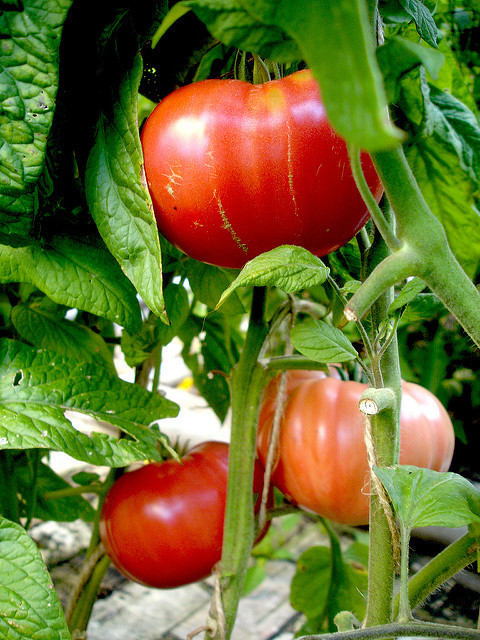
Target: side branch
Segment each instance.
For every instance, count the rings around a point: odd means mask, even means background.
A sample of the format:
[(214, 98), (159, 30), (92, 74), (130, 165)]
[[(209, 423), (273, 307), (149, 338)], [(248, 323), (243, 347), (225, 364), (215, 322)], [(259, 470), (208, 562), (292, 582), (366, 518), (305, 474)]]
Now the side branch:
[(297, 640), (371, 640), (383, 638), (420, 637), (440, 639), (445, 638), (461, 640), (473, 639), (480, 640), (480, 632), (476, 629), (433, 623), (414, 621), (409, 621), (404, 623), (392, 623), (371, 627), (333, 633), (318, 635), (302, 636)]

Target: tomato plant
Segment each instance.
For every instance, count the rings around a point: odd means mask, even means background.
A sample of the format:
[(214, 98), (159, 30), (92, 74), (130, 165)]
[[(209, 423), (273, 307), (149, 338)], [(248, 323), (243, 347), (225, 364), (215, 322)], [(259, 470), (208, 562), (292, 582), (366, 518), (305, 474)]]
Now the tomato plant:
[[(163, 588), (171, 588), (187, 584), (207, 577), (221, 557), (228, 468), (228, 443), (210, 441), (201, 444), (192, 449), (179, 461), (172, 459), (159, 463), (150, 463), (123, 475), (117, 480), (107, 494), (102, 506), (100, 524), (101, 539), (108, 554), (115, 566), (127, 577), (148, 586)], [(262, 470), (257, 462), (254, 480), (254, 492), (261, 494), (263, 479)], [(266, 533), (264, 529), (258, 539)]]
[[(208, 623), (211, 640), (230, 640), (251, 554), (253, 476), (259, 406), (268, 373), (319, 362), (348, 362), (366, 369), (372, 385), (366, 395), (382, 410), (371, 416), (372, 446), (400, 533), (400, 589), (396, 591), (396, 542), (389, 525), (392, 513), (379, 486), (371, 490), (366, 614), (360, 626), (337, 637), (477, 637), (479, 631), (413, 622), (410, 609), (477, 557), (480, 540), (475, 527), (480, 511), (476, 485), (460, 476), (398, 465), (400, 370), (441, 397), (472, 450), (480, 400), (479, 184), (478, 55), (473, 46), (480, 19), (472, 0), (399, 2), (371, 0), (296, 3), (285, 0), (138, 3), (21, 0), (0, 4), (2, 103), (0, 137), (0, 614), (5, 636), (84, 638), (91, 611), (106, 638), (105, 618), (93, 604), (110, 563), (95, 526), (64, 614), (33, 538), (38, 521), (99, 521), (87, 495), (105, 495), (121, 467), (162, 460), (159, 448), (169, 428), (163, 421), (177, 416), (177, 369), (169, 364), (174, 338), (198, 392), (221, 420), (228, 416), (231, 428), (222, 556)], [(360, 618), (335, 529), (328, 524), (330, 548), (300, 561), (301, 591), (310, 634), (334, 629), (337, 611), (348, 609)], [(409, 536), (417, 526), (468, 526), (468, 532), (409, 579)], [(200, 560), (209, 552), (213, 518), (184, 501), (196, 529), (183, 544), (201, 544)], [(241, 275), (184, 256), (159, 235), (148, 184), (166, 237), (187, 254), (218, 265), (240, 266), (259, 252), (287, 242), (307, 249), (284, 247), (251, 262)], [(134, 508), (123, 529), (137, 536), (129, 557), (147, 564), (136, 542), (161, 543)], [(422, 425), (402, 446), (405, 457), (433, 452)], [(255, 85), (224, 79), (239, 69), (256, 79), (261, 65), (281, 80)], [(88, 472), (71, 476), (51, 453), (60, 452), (88, 467)], [(335, 462), (340, 480), (359, 455), (357, 449)], [(171, 545), (175, 571), (199, 566), (178, 557), (183, 545)], [(200, 468), (189, 497), (208, 485), (206, 464)], [(298, 465), (302, 474), (311, 468), (312, 450), (305, 449)], [(290, 413), (305, 387), (288, 390)], [(468, 472), (457, 448), (452, 468)], [(161, 98), (142, 134), (138, 125)], [(176, 519), (161, 541), (180, 534)], [(355, 240), (336, 251), (371, 215)], [(319, 379), (311, 386), (351, 385)], [(311, 568), (323, 563), (328, 583)], [(186, 475), (189, 462), (171, 467)], [(133, 369), (127, 383), (123, 359)], [(257, 569), (267, 558), (257, 549)], [(305, 249), (320, 255), (333, 250), (323, 262)], [(479, 474), (475, 456), (469, 471)], [(106, 419), (116, 431), (103, 432)]]
[[(285, 406), (281, 423), (276, 467), (271, 481), (294, 503), (337, 522), (354, 525), (367, 524), (369, 508), (369, 474), (364, 435), (363, 417), (358, 408), (358, 400), (368, 385), (327, 376), (320, 372), (291, 371), (288, 375)], [(452, 459), (454, 444), (454, 430), (447, 411), (432, 393), (416, 384), (403, 381), (401, 412), (400, 463), (446, 472)], [(279, 379), (274, 378), (266, 388), (260, 413), (257, 445), (260, 461), (265, 465)]]
[[(354, 236), (368, 219), (368, 212), (352, 177), (345, 143), (334, 132), (327, 121), (317, 84), (308, 69), (283, 78), (257, 85), (237, 80), (206, 80), (177, 89), (160, 102), (146, 121), (142, 133), (145, 170), (159, 230), (168, 240), (193, 258), (222, 267), (241, 267), (251, 258), (282, 244), (300, 245), (321, 257), (342, 246)], [(368, 156), (363, 157), (363, 166), (370, 188), (378, 201), (383, 189)]]

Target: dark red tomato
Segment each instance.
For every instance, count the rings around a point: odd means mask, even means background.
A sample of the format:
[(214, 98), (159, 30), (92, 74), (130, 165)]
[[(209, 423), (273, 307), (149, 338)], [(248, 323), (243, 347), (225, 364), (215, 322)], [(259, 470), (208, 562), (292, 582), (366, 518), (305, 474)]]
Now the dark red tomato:
[[(147, 464), (120, 477), (108, 492), (101, 509), (100, 534), (106, 551), (115, 566), (127, 577), (148, 586), (160, 588), (171, 588), (191, 583), (207, 577), (221, 557), (228, 470), (228, 443), (211, 441), (197, 446), (182, 458), (181, 463), (174, 460)], [(259, 509), (263, 482), (263, 470), (256, 461), (254, 480), (254, 492), (260, 495), (256, 503)], [(267, 526), (256, 541), (266, 534)], [(272, 506), (273, 495), (268, 506)]]
[[(323, 376), (317, 372), (292, 372), (281, 424), (276, 466), (271, 482), (295, 504), (337, 522), (352, 525), (368, 524), (369, 507), (369, 474), (366, 449), (364, 441), (364, 421), (357, 404), (367, 385)], [(452, 460), (454, 445), (454, 433), (451, 421), (444, 407), (432, 393), (416, 384), (403, 382), (401, 412), (400, 463), (446, 472)], [(274, 378), (266, 388), (260, 413), (257, 446), (260, 462), (264, 465), (267, 457), (269, 436), (272, 428), (278, 378)]]
[[(281, 79), (258, 85), (236, 80), (206, 80), (179, 88), (160, 102), (148, 118), (141, 134), (146, 176), (160, 233), (189, 256), (214, 265), (239, 268), (255, 256), (283, 244), (302, 246), (318, 256), (323, 256), (341, 247), (355, 235), (368, 219), (368, 213), (352, 177), (345, 143), (333, 131), (327, 121), (318, 86), (309, 70), (302, 70)], [(369, 157), (364, 154), (362, 160), (367, 182), (376, 199), (380, 199), (383, 189)]]

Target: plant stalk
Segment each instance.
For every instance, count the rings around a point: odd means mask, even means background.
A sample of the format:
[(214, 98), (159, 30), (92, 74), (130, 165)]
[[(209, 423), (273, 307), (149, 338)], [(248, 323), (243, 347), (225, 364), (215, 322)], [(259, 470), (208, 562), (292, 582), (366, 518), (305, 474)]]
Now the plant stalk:
[(216, 640), (224, 640), (230, 638), (244, 584), (246, 571), (254, 538), (253, 495), (253, 480), (258, 413), (266, 376), (266, 370), (258, 364), (258, 358), (268, 331), (268, 326), (264, 317), (266, 297), (266, 288), (255, 287), (253, 293), (252, 305), (249, 324), (244, 347), (239, 361), (232, 371), (231, 384), (232, 410), (231, 438), (229, 456), (228, 488), (226, 507), (222, 557), (220, 565), (221, 601), (222, 611), (218, 611), (218, 603), (212, 600), (211, 615), (216, 622), (216, 629), (212, 637)]
[[(369, 526), (370, 534), (367, 608), (364, 626), (373, 626), (392, 622), (392, 610), (395, 567), (395, 542), (392, 536), (391, 525), (372, 481), (371, 488)], [(394, 395), (394, 406), (386, 409), (371, 417), (371, 433), (376, 465), (389, 466), (398, 462), (399, 452), (399, 422), (401, 395), (401, 381), (397, 341), (395, 335), (379, 361), (374, 357), (372, 363), (372, 368), (376, 386), (390, 388)], [(393, 290), (388, 288), (377, 300), (371, 309), (372, 329), (376, 333), (380, 324), (387, 316), (387, 311), (393, 299)], [(368, 257), (367, 268), (368, 272), (387, 257), (390, 251), (377, 231)]]
[(397, 228), (396, 233), (402, 244), (402, 248), (392, 254), (385, 262), (378, 265), (374, 271), (350, 300), (345, 315), (350, 319), (361, 318), (382, 291), (407, 277), (416, 275), (422, 279), (452, 313), (475, 343), (480, 347), (480, 293), (458, 262), (451, 250), (443, 227), (428, 206), (419, 188), (401, 147), (389, 151), (377, 152), (373, 157), (376, 168), (385, 187), (385, 191), (395, 214)]
[(452, 625), (423, 622), (413, 620), (403, 623), (390, 623), (371, 627), (318, 635), (301, 636), (298, 640), (373, 640), (387, 638), (417, 638), (421, 637), (439, 639), (447, 638), (457, 640), (480, 640), (480, 631), (470, 628), (466, 628)]
[[(414, 609), (441, 585), (459, 571), (476, 561), (480, 543), (473, 535), (468, 533), (452, 543), (434, 557), (415, 574), (410, 579), (408, 585), (408, 598), (411, 609)], [(398, 616), (400, 604), (400, 593), (394, 598), (394, 617)]]

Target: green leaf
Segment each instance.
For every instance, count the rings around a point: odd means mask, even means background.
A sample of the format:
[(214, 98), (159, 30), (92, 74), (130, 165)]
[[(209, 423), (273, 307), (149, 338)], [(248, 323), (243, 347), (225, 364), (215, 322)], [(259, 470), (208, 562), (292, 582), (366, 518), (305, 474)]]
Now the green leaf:
[[(157, 427), (151, 426), (154, 421), (175, 416), (179, 410), (175, 404), (156, 393), (150, 393), (140, 386), (125, 382), (93, 363), (80, 363), (54, 352), (33, 349), (16, 341), (2, 339), (0, 343), (0, 447), (8, 449), (42, 448), (63, 451), (75, 459), (97, 465), (124, 466), (138, 460), (149, 458), (160, 459), (156, 446), (161, 434)], [(104, 433), (94, 432), (87, 434), (76, 430), (64, 414), (68, 410), (78, 412), (108, 423), (119, 428), (132, 437), (119, 439)]]
[(430, 85), (430, 98), (432, 102), (439, 110), (449, 125), (458, 137), (460, 142), (458, 154), (461, 161), (462, 168), (466, 171), (477, 184), (480, 182), (480, 127), (477, 119), (474, 113), (458, 99), (450, 94)]
[(292, 606), (295, 610), (300, 611), (309, 619), (321, 616), (326, 606), (331, 577), (331, 553), (329, 548), (317, 546), (309, 549), (302, 554), (297, 563), (297, 570), (292, 581), (290, 597), (290, 601)]
[(362, 266), (362, 260), (357, 240), (354, 238), (338, 250), (330, 254), (325, 258), (331, 271), (332, 276), (338, 276), (339, 280), (345, 282), (352, 279), (361, 280)]
[(438, 33), (435, 21), (431, 12), (422, 0), (398, 0), (406, 13), (413, 19), (418, 33), (420, 37), (433, 47), (437, 47), (437, 39)]
[(430, 320), (439, 316), (440, 314), (445, 313), (445, 307), (441, 301), (432, 293), (420, 293), (415, 299), (410, 302), (401, 316), (400, 325), (404, 325), (414, 322)]
[(137, 118), (137, 92), (142, 73), (141, 59), (137, 55), (131, 68), (125, 70), (117, 95), (111, 96), (112, 104), (101, 113), (97, 128), (96, 140), (88, 158), (85, 177), (86, 197), (93, 217), (105, 243), (150, 309), (160, 317), (164, 317), (160, 245), (156, 223), (145, 179)]
[[(185, 274), (187, 277), (193, 293), (196, 299), (204, 304), (211, 309), (215, 308), (222, 294), (237, 276), (237, 271), (219, 268), (191, 259), (186, 262)], [(246, 313), (246, 309), (238, 292), (234, 292), (223, 304), (223, 313), (240, 314)]]
[(433, 78), (437, 78), (445, 59), (444, 55), (438, 50), (430, 48), (400, 37), (395, 37), (390, 39), (383, 45), (378, 48), (376, 52), (377, 59), (383, 74), (389, 102), (394, 102), (397, 94), (399, 80), (404, 75), (418, 66), (423, 65)]
[(10, 640), (25, 640), (40, 639), (71, 640), (60, 601), (35, 543), (21, 526), (10, 522), (0, 517), (0, 611), (0, 637)]
[(329, 272), (321, 260), (303, 248), (289, 245), (283, 245), (258, 256), (247, 263), (240, 273), (230, 286), (225, 290), (217, 304), (217, 310), (223, 303), (237, 288), (247, 286), (275, 286), (287, 293), (295, 293), (299, 291), (324, 282)]
[(397, 516), (402, 522), (404, 527), (408, 531), (415, 527), (433, 526), (456, 527), (464, 526), (474, 522), (480, 522), (480, 491), (473, 486), (468, 480), (457, 474), (449, 472), (441, 472), (405, 465), (398, 465), (390, 468), (383, 467), (374, 469), (389, 494)]
[(469, 276), (473, 277), (479, 263), (480, 249), (480, 215), (475, 205), (474, 195), (478, 187), (479, 175), (480, 129), (473, 113), (456, 98), (427, 85), (422, 74), (410, 77), (402, 82), (401, 106), (408, 119), (415, 135), (411, 143), (405, 145), (406, 155), (428, 205), (442, 223), (452, 250)]
[(415, 299), (425, 289), (426, 285), (420, 278), (415, 277), (408, 281), (401, 290), (389, 307), (387, 312), (389, 316), (393, 315), (395, 311), (396, 311), (407, 305)]
[(71, 4), (71, 0), (24, 0), (18, 7), (12, 6), (0, 13), (0, 96), (0, 241), (19, 245), (31, 234), (34, 214), (34, 187), (43, 169), (46, 146), (54, 114), (58, 82), (59, 48), (63, 23)]
[(464, 77), (458, 65), (456, 54), (455, 54), (444, 39), (439, 44), (438, 49), (444, 56), (445, 62), (441, 68), (436, 79), (427, 73), (427, 79), (429, 83), (441, 90), (449, 93), (465, 104), (473, 113), (478, 113), (477, 105), (470, 89), (467, 85)]
[(160, 39), (165, 33), (175, 22), (186, 14), (190, 10), (187, 3), (180, 1), (174, 5), (164, 18), (161, 23), (157, 30), (152, 38), (151, 47), (155, 48), (158, 43)]
[(141, 319), (140, 308), (134, 288), (125, 277), (116, 261), (102, 246), (92, 245), (65, 237), (57, 237), (52, 239), (48, 246), (38, 242), (26, 247), (13, 248), (0, 245), (0, 283), (20, 282), (33, 284), (54, 301), (69, 307), (78, 308), (108, 319), (133, 331), (140, 325)]
[(403, 134), (391, 124), (387, 116), (387, 102), (380, 72), (374, 55), (375, 45), (365, 0), (315, 0), (299, 5), (288, 0), (240, 0), (242, 6), (261, 23), (278, 27), (295, 40), (301, 52), (301, 57), (307, 62), (319, 84), (329, 120), (339, 135), (355, 146), (370, 151), (392, 148), (403, 139)]
[(362, 619), (365, 612), (365, 595), (367, 584), (367, 575), (366, 571), (354, 568), (339, 558), (336, 563), (332, 563), (332, 554), (330, 549), (326, 547), (316, 546), (309, 549), (301, 555), (297, 563), (297, 571), (292, 580), (290, 600), (292, 607), (306, 616), (309, 622), (309, 630), (313, 633), (325, 630), (325, 624), (330, 622), (330, 629), (337, 613), (346, 609), (352, 611), (357, 618)]
[(297, 324), (292, 328), (291, 335), (292, 344), (299, 352), (312, 360), (323, 363), (338, 362), (344, 362), (352, 360), (357, 356), (357, 352), (343, 332), (339, 329), (324, 322), (312, 318), (308, 318), (302, 322)]
[(51, 350), (82, 362), (94, 362), (110, 370), (111, 374), (115, 373), (115, 368), (113, 362), (113, 353), (100, 335), (96, 333), (89, 328), (60, 317), (38, 304), (18, 304), (12, 309), (11, 320), (16, 330), (22, 338), (38, 348)]

